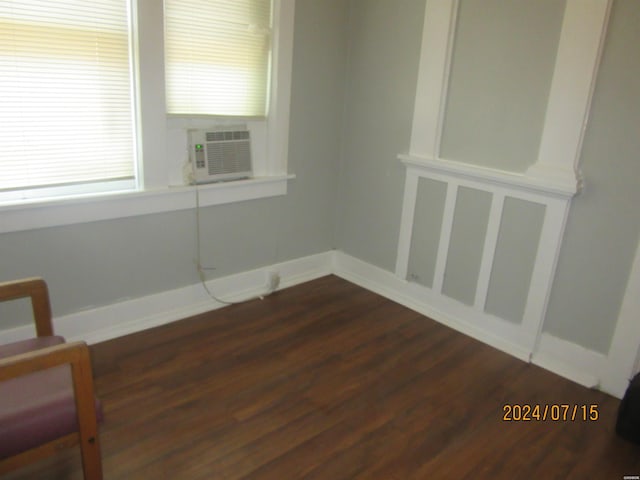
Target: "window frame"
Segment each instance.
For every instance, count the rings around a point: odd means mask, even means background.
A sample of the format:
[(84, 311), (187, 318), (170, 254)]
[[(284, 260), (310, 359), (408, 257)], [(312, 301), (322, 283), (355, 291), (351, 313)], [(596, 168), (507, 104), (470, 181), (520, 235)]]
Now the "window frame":
[[(165, 108), (163, 30), (163, 3), (156, 0), (131, 0), (133, 35), (135, 93), (137, 133), (137, 189), (123, 192), (101, 192), (0, 204), (0, 233), (10, 232), (120, 218), (195, 208), (195, 188), (199, 189), (201, 206), (216, 205), (287, 194), (288, 181), (296, 177), (287, 172), (288, 143), (295, 0), (273, 0), (273, 45), (268, 114), (265, 119), (239, 118), (167, 116)], [(246, 123), (254, 131), (257, 144), (253, 146), (256, 177), (245, 180), (196, 186), (183, 184), (180, 173), (185, 160), (185, 151), (177, 156), (183, 145), (177, 137), (181, 131), (186, 140), (186, 128), (203, 128), (230, 121), (235, 124)]]
[[(47, 109), (60, 102), (60, 98), (71, 102), (70, 111), (74, 111), (73, 104), (94, 113), (77, 127), (81, 129), (88, 124), (94, 126), (85, 130), (100, 140), (106, 140), (100, 129), (128, 127), (127, 133), (108, 137), (124, 151), (125, 147), (128, 154), (115, 157), (121, 161), (110, 165), (127, 165), (118, 169), (118, 173), (93, 176), (94, 172), (83, 178), (77, 177), (79, 171), (64, 165), (55, 169), (54, 177), (57, 181), (50, 183), (31, 179), (30, 183), (0, 189), (0, 206), (75, 196), (136, 190), (138, 186), (135, 105), (134, 53), (132, 38), (132, 23), (131, 0), (125, 0), (120, 10), (100, 9), (84, 16), (80, 10), (74, 7), (68, 12), (57, 12), (57, 8), (36, 13), (24, 5), (24, 14), (17, 13), (15, 29), (19, 51), (35, 52), (15, 57), (17, 75), (30, 71), (31, 78), (25, 82), (30, 95), (47, 95), (35, 116), (48, 119)], [(23, 119), (17, 123), (19, 129), (44, 130), (50, 135), (64, 135), (72, 130), (58, 131), (53, 123), (67, 123), (70, 113), (57, 112), (57, 120), (48, 120), (46, 124), (24, 122), (35, 114), (31, 104), (15, 114)], [(51, 158), (86, 165), (84, 154), (79, 154), (70, 146), (61, 151), (54, 146)], [(51, 50), (39, 50), (38, 43), (51, 36), (53, 31), (59, 39), (51, 45)], [(79, 132), (75, 131), (73, 142), (83, 149), (96, 149), (101, 142), (74, 142)], [(43, 78), (51, 78), (52, 90), (41, 92), (37, 86), (43, 83)], [(30, 168), (49, 168), (49, 164), (34, 158)], [(70, 89), (70, 81), (61, 80), (60, 75), (76, 80), (80, 92)], [(35, 140), (31, 149), (36, 156), (42, 152), (43, 146)], [(109, 79), (103, 84), (95, 71)], [(88, 82), (94, 83), (95, 89), (83, 88)], [(94, 159), (104, 164), (103, 152), (96, 152), (102, 157)], [(128, 96), (125, 110), (120, 98)], [(110, 16), (113, 12), (117, 15), (115, 24)], [(20, 2), (16, 2), (16, 11), (20, 12)], [(113, 82), (113, 75), (118, 76), (119, 81)], [(62, 97), (58, 96), (58, 89), (63, 90)], [(28, 30), (22, 34), (20, 25)], [(80, 43), (74, 43), (80, 34)], [(119, 39), (113, 44), (113, 37)]]

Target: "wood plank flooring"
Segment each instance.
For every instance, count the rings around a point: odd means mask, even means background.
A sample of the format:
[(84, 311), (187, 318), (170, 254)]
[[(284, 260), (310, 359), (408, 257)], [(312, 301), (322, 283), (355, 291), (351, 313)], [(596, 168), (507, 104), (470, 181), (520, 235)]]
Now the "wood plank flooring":
[[(622, 479), (624, 475), (640, 475), (640, 448), (615, 437), (613, 426), (619, 401), (602, 393), (585, 389), (535, 366), (529, 365), (451, 330), (408, 309), (331, 275), (278, 293), (260, 301), (253, 301), (92, 346), (97, 391), (103, 402), (106, 420), (101, 429), (105, 479), (278, 479), (357, 480), (460, 479)], [(558, 421), (504, 422), (503, 404), (598, 405), (598, 421)], [(79, 453), (75, 448), (7, 476), (11, 479), (81, 479)]]

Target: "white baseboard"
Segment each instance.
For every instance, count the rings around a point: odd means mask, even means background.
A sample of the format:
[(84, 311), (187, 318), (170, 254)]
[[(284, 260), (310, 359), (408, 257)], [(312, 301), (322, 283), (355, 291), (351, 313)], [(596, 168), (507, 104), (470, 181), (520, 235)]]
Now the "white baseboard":
[(490, 316), (480, 315), (458, 302), (448, 302), (440, 298), (434, 298), (430, 290), (402, 280), (392, 273), (340, 252), (336, 252), (334, 258), (334, 274), (377, 293), (480, 341), (522, 360), (531, 362), (556, 374), (589, 388), (598, 388), (620, 399), (628, 383), (628, 379), (620, 375), (608, 375), (608, 357), (602, 353), (596, 352), (546, 333), (542, 334), (537, 349), (533, 351), (535, 342), (529, 337), (518, 337), (516, 326)]
[[(70, 341), (83, 340), (90, 344), (96, 343), (161, 325), (219, 308), (225, 305), (210, 299), (201, 283), (184, 287), (60, 317), (54, 318), (54, 330)], [(267, 293), (267, 272), (277, 271), (281, 277), (279, 289), (285, 288), (330, 274), (332, 252), (326, 252), (208, 281), (207, 285), (219, 298), (229, 301), (237, 301)], [(32, 337), (34, 333), (32, 325), (28, 325), (0, 331), (0, 344)]]
[(607, 360), (606, 355), (585, 348), (581, 346), (546, 333), (542, 333), (538, 347), (532, 356), (532, 363), (571, 380), (588, 388), (600, 388), (602, 373)]
[[(541, 337), (537, 350), (532, 352), (534, 340), (519, 333), (519, 326), (488, 315), (481, 315), (464, 305), (434, 296), (431, 291), (414, 283), (406, 282), (390, 272), (338, 251), (330, 251), (212, 280), (206, 283), (223, 300), (237, 301), (266, 293), (268, 272), (275, 271), (280, 275), (280, 290), (327, 275), (333, 274), (405, 306), (449, 327), (522, 360), (528, 361), (589, 388), (598, 388), (621, 399), (629, 381), (622, 372), (616, 373), (607, 356), (545, 333)], [(165, 324), (225, 306), (211, 299), (199, 283), (181, 288), (72, 314), (54, 319), (54, 330), (71, 341), (83, 340), (90, 344), (97, 343)], [(0, 343), (6, 343), (34, 336), (33, 326), (29, 325), (0, 331)]]
[(615, 364), (609, 360), (600, 381), (599, 389), (613, 396), (622, 399), (632, 377), (633, 376), (626, 375), (620, 366)]
[(388, 298), (445, 325), (524, 361), (529, 361), (531, 348), (535, 340), (522, 334), (518, 326), (487, 314), (482, 314), (459, 302), (447, 299), (440, 295), (435, 295), (428, 289), (416, 284), (402, 280), (392, 273), (341, 252), (336, 252), (334, 258), (334, 273), (349, 281)]

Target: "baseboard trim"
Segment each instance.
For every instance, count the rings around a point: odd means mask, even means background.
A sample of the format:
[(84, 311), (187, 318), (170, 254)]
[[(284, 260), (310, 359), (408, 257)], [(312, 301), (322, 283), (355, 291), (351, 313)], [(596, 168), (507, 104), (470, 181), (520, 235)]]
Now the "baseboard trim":
[(430, 298), (430, 291), (415, 284), (401, 280), (392, 273), (341, 252), (335, 252), (333, 270), (335, 275), (381, 295), (433, 319), (460, 332), (522, 360), (533, 363), (556, 374), (588, 388), (597, 388), (620, 399), (628, 383), (628, 378), (608, 374), (608, 357), (601, 353), (587, 349), (581, 346), (543, 332), (537, 347), (533, 352), (535, 343), (530, 337), (519, 338), (514, 329), (503, 321), (493, 321), (489, 315), (482, 323), (463, 307), (454, 303), (444, 305), (441, 299)]
[[(533, 353), (533, 339), (520, 335), (518, 326), (487, 315), (479, 316), (457, 302), (447, 302), (433, 296), (430, 291), (414, 283), (404, 281), (388, 271), (339, 251), (329, 251), (212, 280), (206, 283), (221, 299), (236, 301), (266, 293), (268, 272), (277, 271), (281, 278), (279, 290), (331, 274), (335, 275), (405, 306), (438, 322), (524, 361), (531, 362), (554, 373), (589, 388), (597, 388), (620, 399), (629, 383), (621, 371), (617, 373), (607, 356), (546, 333), (542, 334), (537, 349)], [(83, 340), (90, 344), (97, 343), (166, 324), (223, 307), (222, 303), (212, 300), (200, 283), (184, 287), (60, 317), (54, 319), (54, 329), (70, 341)], [(32, 337), (34, 333), (33, 326), (27, 325), (0, 331), (0, 344)]]
[(559, 338), (547, 333), (542, 333), (537, 351), (532, 354), (532, 363), (589, 388), (601, 388), (600, 380), (607, 358), (604, 354), (590, 350), (571, 342)]
[[(226, 306), (210, 298), (201, 283), (184, 287), (60, 317), (54, 318), (54, 330), (69, 341), (83, 340), (90, 344), (97, 343), (162, 325)], [(267, 293), (267, 272), (278, 271), (281, 279), (278, 290), (331, 274), (332, 252), (326, 252), (207, 281), (207, 286), (223, 300), (237, 301)], [(34, 333), (33, 327), (29, 325), (0, 331), (0, 343), (6, 343), (31, 337)]]
[(529, 362), (531, 348), (527, 345), (533, 345), (534, 339), (523, 336), (516, 325), (488, 315), (480, 315), (468, 307), (457, 302), (435, 297), (430, 290), (413, 283), (405, 281), (388, 271), (341, 252), (336, 252), (334, 258), (334, 274), (403, 305), (451, 328), (522, 360)]

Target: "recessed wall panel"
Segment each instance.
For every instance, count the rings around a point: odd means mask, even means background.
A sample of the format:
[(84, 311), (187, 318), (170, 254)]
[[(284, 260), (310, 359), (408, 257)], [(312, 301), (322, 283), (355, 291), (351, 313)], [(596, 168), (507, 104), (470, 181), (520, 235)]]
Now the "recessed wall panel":
[(485, 306), (485, 311), (501, 318), (518, 324), (522, 321), (536, 256), (545, 212), (545, 206), (538, 204), (513, 198), (506, 198), (498, 238)]
[(418, 184), (412, 236), (408, 268), (407, 280), (413, 281), (429, 288), (433, 287), (433, 282), (443, 214), (446, 195), (446, 183), (420, 177)]
[(523, 171), (537, 159), (566, 0), (460, 0), (457, 28), (453, 49), (449, 87), (441, 147), (441, 157), (455, 160), (512, 171)]
[(450, 242), (443, 285), (444, 294), (468, 305), (474, 305), (475, 295), (487, 227), (492, 195), (486, 192), (464, 187), (459, 187), (457, 196)]

